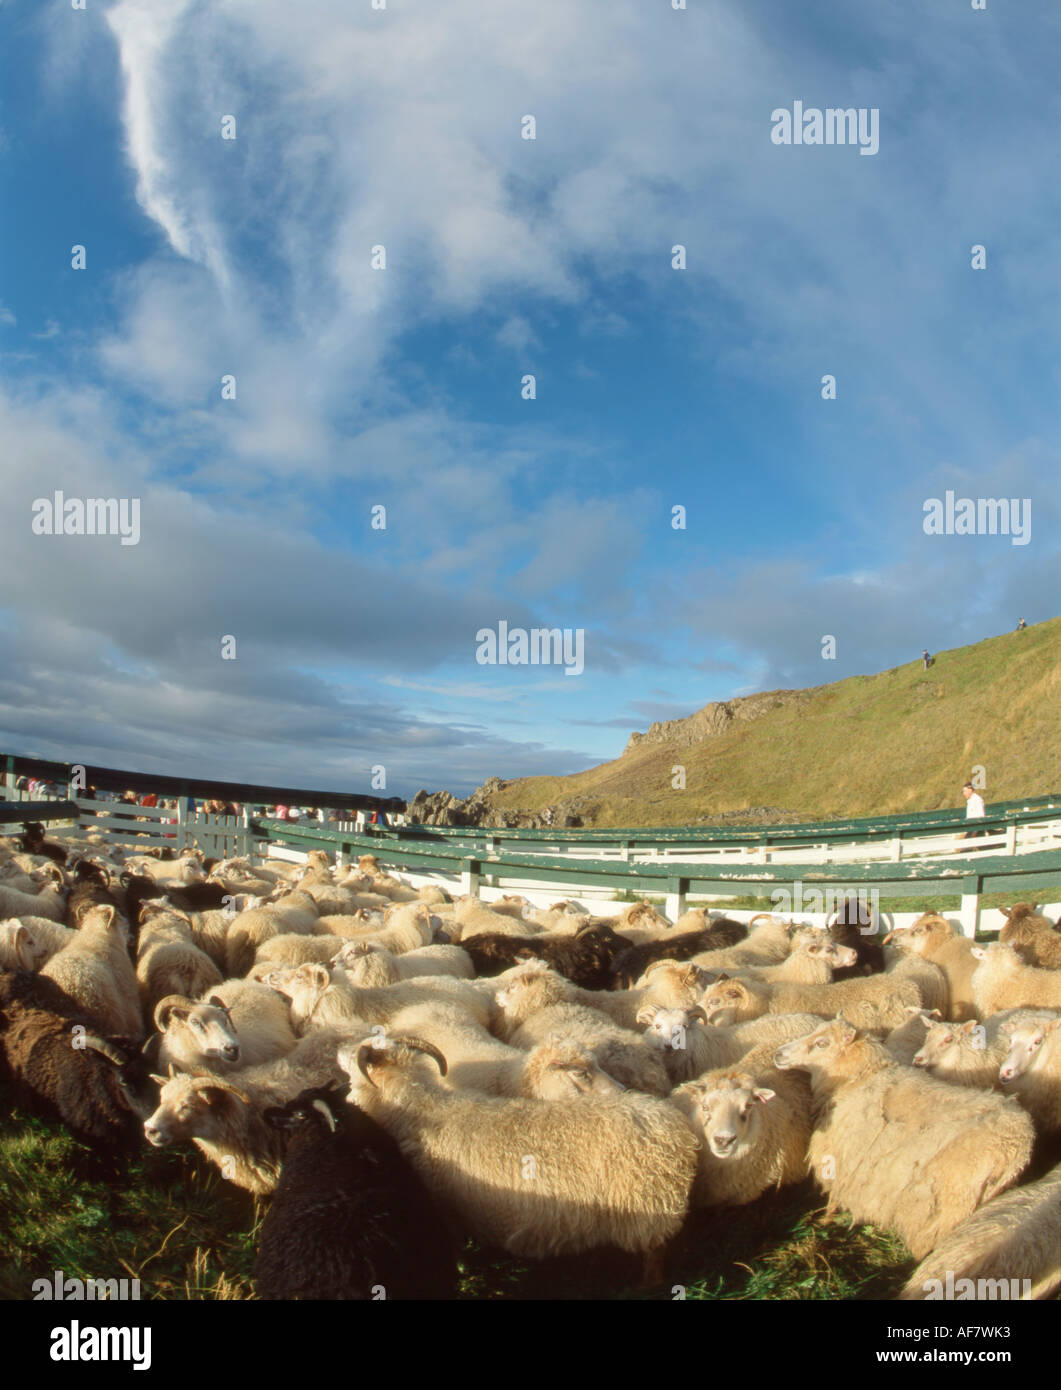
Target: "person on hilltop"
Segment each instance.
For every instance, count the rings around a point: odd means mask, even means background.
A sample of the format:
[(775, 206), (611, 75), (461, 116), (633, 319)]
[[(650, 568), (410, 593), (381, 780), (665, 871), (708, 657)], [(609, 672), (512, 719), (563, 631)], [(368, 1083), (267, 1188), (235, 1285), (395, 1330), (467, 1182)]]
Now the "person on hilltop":
[(1027, 625), (1023, 617), (1021, 617), (1017, 626), (1016, 631), (1022, 631), (1026, 629)]
[(928, 670), (932, 662), (932, 659), (927, 649), (923, 649), (922, 656), (924, 670)]

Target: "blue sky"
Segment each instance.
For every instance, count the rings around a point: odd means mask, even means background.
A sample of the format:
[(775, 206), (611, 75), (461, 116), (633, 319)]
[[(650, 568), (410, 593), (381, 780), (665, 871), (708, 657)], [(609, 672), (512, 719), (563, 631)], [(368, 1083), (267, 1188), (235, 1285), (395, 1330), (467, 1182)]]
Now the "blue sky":
[[(1061, 18), (1048, 0), (976, 11), (964, 4), (692, 0), (679, 12), (660, 0), (390, 1), (386, 12), (344, 0), (90, 0), (86, 11), (8, 0), (0, 10), (0, 439), (6, 500), (0, 549), (6, 656), (0, 682), (0, 747), (155, 770), (361, 789), (378, 763), (399, 795), (442, 785), (464, 793), (488, 776), (573, 771), (619, 754), (631, 730), (736, 695), (866, 673), (1057, 613), (1059, 276), (1056, 259)], [(142, 541), (31, 534), (31, 502), (59, 487), (69, 496), (140, 497)], [(498, 623), (585, 629), (585, 672), (476, 665), (476, 633)], [(1032, 540), (923, 535), (923, 502), (945, 492), (1032, 499)], [(880, 151), (772, 144), (771, 111), (799, 99), (807, 106), (879, 107)], [(237, 400), (220, 399), (222, 374), (237, 376)], [(387, 531), (370, 529), (372, 505), (387, 506)], [(87, 270), (69, 268), (74, 243), (87, 246)], [(987, 270), (970, 269), (972, 245), (987, 246)], [(823, 374), (837, 376), (837, 400), (820, 399)], [(673, 244), (687, 246), (688, 269), (671, 269)], [(536, 375), (537, 399), (520, 399), (523, 374)], [(383, 243), (388, 269), (371, 270), (371, 247)], [(223, 635), (236, 636), (237, 660), (220, 659)], [(836, 636), (836, 661), (821, 660), (823, 635)], [(671, 529), (672, 506), (687, 508), (686, 531)], [(236, 140), (219, 138), (226, 114), (236, 116)], [(538, 138), (519, 138), (529, 112)]]

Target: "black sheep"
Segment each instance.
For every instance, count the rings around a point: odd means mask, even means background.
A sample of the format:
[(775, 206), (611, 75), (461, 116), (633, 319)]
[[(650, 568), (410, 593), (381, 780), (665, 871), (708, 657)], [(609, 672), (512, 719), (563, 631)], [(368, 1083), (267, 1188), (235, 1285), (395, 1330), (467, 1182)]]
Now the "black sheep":
[(868, 902), (854, 894), (843, 900), (829, 922), (827, 930), (831, 939), (838, 944), (854, 949), (858, 956), (856, 965), (834, 969), (833, 982), (885, 971), (884, 951), (879, 938), (879, 923), (875, 912)]
[(69, 848), (55, 842), (46, 841), (43, 825), (39, 822), (25, 822), (23, 832), (17, 839), (21, 849), (30, 854), (47, 858), (61, 867), (65, 865)]
[(141, 905), (147, 900), (166, 898), (177, 911), (193, 912), (226, 907), (225, 898), (230, 896), (222, 885), (210, 883), (197, 883), (185, 884), (179, 887), (166, 887), (147, 876), (126, 871), (122, 873), (120, 881), (124, 889), (124, 912), (129, 923), (139, 923)]
[(632, 987), (654, 961), (667, 960), (685, 961), (704, 951), (736, 945), (748, 935), (747, 925), (721, 917), (700, 929), (677, 933), (667, 933), (659, 939), (633, 945), (616, 958), (613, 968), (614, 979), (611, 983), (620, 988)]
[(0, 972), (0, 1076), (11, 1084), (17, 1101), (33, 1111), (60, 1119), (75, 1137), (98, 1151), (102, 1161), (137, 1152), (142, 1144), (141, 1121), (136, 1114), (137, 1099), (147, 1076), (138, 1074), (139, 1044), (136, 1040), (101, 1038), (97, 1028), (78, 1006), (52, 979), (22, 970)]
[(255, 1270), (257, 1293), (264, 1300), (452, 1299), (456, 1293), (456, 1263), (452, 1238), (425, 1188), (393, 1139), (372, 1119), (342, 1099), (342, 1090), (334, 1086), (306, 1090), (285, 1106), (265, 1109), (265, 1122), (290, 1134), (277, 1189), (263, 1223)]
[(67, 898), (65, 919), (67, 927), (78, 929), (86, 912), (96, 905), (105, 904), (112, 906), (120, 916), (126, 917), (123, 901), (111, 891), (109, 874), (102, 866), (87, 860), (78, 860), (73, 869), (73, 882)]
[(617, 933), (608, 923), (591, 920), (574, 935), (552, 934), (533, 937), (517, 937), (496, 933), (484, 933), (460, 940), (460, 946), (470, 956), (477, 976), (494, 976), (526, 959), (537, 958), (546, 961), (550, 967), (580, 987), (587, 989), (607, 989), (611, 982), (612, 967), (615, 957), (634, 947), (630, 939)]

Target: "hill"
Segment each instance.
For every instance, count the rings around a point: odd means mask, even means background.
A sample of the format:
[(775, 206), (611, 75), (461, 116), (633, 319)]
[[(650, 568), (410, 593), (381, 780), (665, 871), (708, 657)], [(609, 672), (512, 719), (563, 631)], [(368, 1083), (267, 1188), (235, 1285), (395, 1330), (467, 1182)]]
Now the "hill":
[[(488, 781), (464, 803), (443, 793), (413, 803), (413, 817), (442, 823), (636, 825), (797, 820), (961, 806), (960, 786), (983, 766), (989, 802), (1061, 790), (1061, 617), (1037, 625), (938, 654), (927, 672), (920, 662), (805, 690), (771, 692), (707, 705), (689, 717), (653, 725), (646, 733), (633, 733), (621, 757), (574, 775)], [(685, 788), (672, 788), (675, 766), (684, 767)]]

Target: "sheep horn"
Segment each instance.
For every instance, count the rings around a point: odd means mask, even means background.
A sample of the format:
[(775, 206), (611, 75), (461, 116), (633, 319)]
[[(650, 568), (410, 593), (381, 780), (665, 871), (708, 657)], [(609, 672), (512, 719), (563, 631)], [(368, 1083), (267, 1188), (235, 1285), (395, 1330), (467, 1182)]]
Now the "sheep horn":
[(312, 1101), (312, 1108), (318, 1111), (322, 1114), (332, 1133), (336, 1132), (336, 1122), (331, 1110), (325, 1101), (321, 1098), (317, 1098)]
[(442, 1076), (447, 1075), (448, 1065), (446, 1059), (439, 1049), (432, 1044), (416, 1037), (408, 1036), (399, 1040), (407, 1047), (430, 1056), (436, 1063)]
[(707, 1025), (708, 1020), (706, 1012), (701, 1006), (697, 1005), (687, 1011), (687, 1017), (689, 1020), (698, 1017)]
[(372, 1079), (370, 1075), (367, 1067), (369, 1056), (374, 1053), (374, 1044), (371, 1042), (366, 1042), (361, 1045), (358, 1050), (356, 1059), (358, 1068), (361, 1073), (372, 1087), (377, 1089), (376, 1084)]
[(197, 1002), (184, 996), (174, 995), (167, 995), (157, 1003), (153, 1015), (153, 1022), (156, 1029), (165, 1033), (169, 1012), (179, 1006), (189, 1010), (193, 1009)]
[(89, 1049), (100, 1054), (117, 1067), (124, 1067), (127, 1063), (128, 1059), (124, 1053), (116, 1047), (97, 1035), (86, 1034), (84, 1038), (84, 1046)]
[(192, 1088), (199, 1092), (214, 1089), (224, 1090), (231, 1093), (248, 1106), (252, 1104), (251, 1099), (246, 1093), (226, 1080), (213, 1076), (195, 1076), (192, 1080)]
[(773, 913), (765, 912), (761, 913), (758, 913), (749, 919), (748, 925), (750, 929), (755, 922), (763, 918), (772, 919), (774, 915)]

